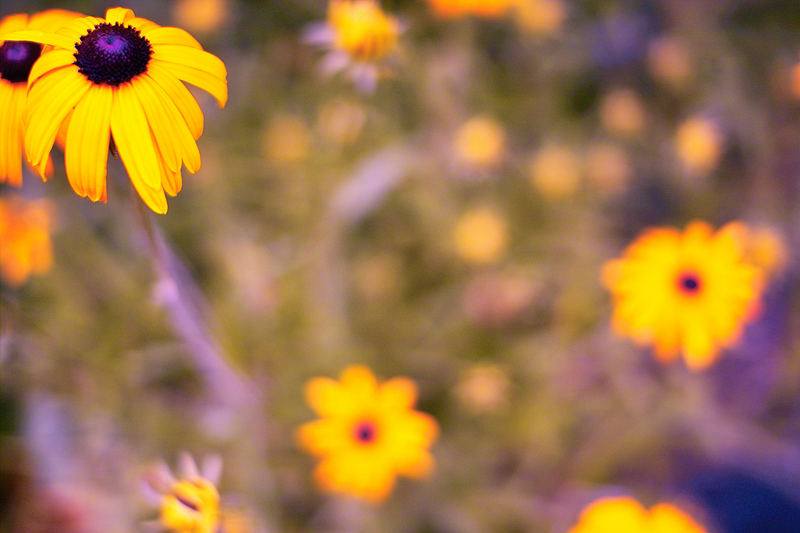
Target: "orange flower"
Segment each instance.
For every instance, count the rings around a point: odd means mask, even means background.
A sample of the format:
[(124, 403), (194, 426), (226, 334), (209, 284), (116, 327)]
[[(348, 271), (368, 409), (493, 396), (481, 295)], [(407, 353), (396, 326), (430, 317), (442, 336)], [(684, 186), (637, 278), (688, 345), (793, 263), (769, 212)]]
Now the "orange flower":
[(433, 11), (439, 16), (445, 18), (453, 18), (472, 15), (487, 18), (498, 18), (507, 14), (516, 1), (513, 0), (428, 0)]
[(52, 246), (50, 238), (52, 208), (49, 202), (41, 200), (31, 202), (18, 197), (0, 198), (0, 276), (9, 286), (19, 286), (25, 283), (32, 274), (44, 274), (52, 267)]

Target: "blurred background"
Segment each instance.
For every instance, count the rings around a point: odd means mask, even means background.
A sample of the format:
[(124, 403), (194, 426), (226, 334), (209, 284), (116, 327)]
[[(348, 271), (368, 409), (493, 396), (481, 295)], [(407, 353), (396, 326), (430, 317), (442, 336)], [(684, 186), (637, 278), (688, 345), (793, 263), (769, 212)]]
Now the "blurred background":
[[(529, 0), (505, 17), (438, 19), (424, 0), (383, 1), (405, 26), (390, 71), (372, 93), (361, 93), (346, 76), (325, 76), (319, 69), (324, 52), (302, 41), (305, 28), (327, 16), (324, 1), (138, 0), (125, 4), (141, 16), (187, 29), (227, 64), (231, 99), (221, 111), (207, 94), (196, 91), (207, 126), (199, 144), (204, 165), (156, 222), (197, 286), (199, 306), (225, 360), (256, 392), (256, 408), (243, 413), (235, 401), (242, 391), (208, 387), (187, 345), (173, 332), (144, 234), (136, 229), (133, 194), (121, 168), (109, 182), (109, 204), (93, 204), (71, 192), (58, 154), (55, 175), (47, 184), (27, 173), (20, 195), (51, 200), (55, 211), (53, 268), (19, 288), (0, 287), (0, 530), (19, 532), (128, 532), (158, 514), (140, 495), (142, 471), (160, 458), (173, 465), (180, 450), (223, 455), (222, 501), (242, 514), (245, 532), (566, 532), (586, 503), (605, 495), (630, 494), (646, 504), (674, 500), (716, 533), (800, 532), (800, 197), (800, 4), (793, 0)], [(683, 226), (697, 217), (718, 226), (735, 218), (767, 232), (775, 264), (761, 317), (709, 372), (691, 373), (682, 362), (666, 367), (609, 329), (611, 302), (600, 282), (600, 269), (648, 225)], [(425, 481), (401, 481), (387, 504), (373, 508), (318, 494), (309, 480), (314, 461), (295, 447), (294, 428), (314, 417), (303, 398), (303, 384), (314, 375), (334, 376), (351, 363), (367, 364), (380, 377), (409, 376), (420, 385), (419, 409), (435, 416), (443, 431), (434, 448), (437, 472)], [(59, 7), (101, 16), (110, 2), (2, 0), (0, 15)]]

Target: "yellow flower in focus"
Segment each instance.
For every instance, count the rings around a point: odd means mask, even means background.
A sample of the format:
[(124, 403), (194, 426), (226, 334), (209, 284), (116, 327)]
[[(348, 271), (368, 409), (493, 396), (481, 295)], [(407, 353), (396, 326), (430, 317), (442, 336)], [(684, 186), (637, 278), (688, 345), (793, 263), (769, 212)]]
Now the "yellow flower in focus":
[(570, 529), (568, 533), (706, 533), (706, 530), (691, 517), (673, 505), (665, 503), (659, 504), (648, 510), (635, 500), (627, 497), (601, 499), (587, 506), (582, 512), (577, 524)]
[(53, 255), (50, 233), (52, 222), (52, 205), (44, 200), (28, 201), (18, 197), (0, 198), (0, 276), (5, 283), (14, 287), (20, 286), (26, 282), (31, 275), (40, 275), (45, 273), (52, 267)]
[(35, 42), (49, 46), (32, 68), (28, 83), (28, 107), (26, 113), (25, 149), (28, 160), (42, 175), (61, 123), (69, 122), (65, 142), (65, 159), (67, 176), (75, 192), (94, 201), (106, 201), (107, 160), (111, 138), (136, 190), (147, 205), (156, 213), (167, 213), (166, 193), (175, 197), (182, 187), (181, 169), (184, 164), (191, 174), (200, 168), (200, 155), (196, 143), (203, 130), (203, 113), (183, 81), (210, 92), (223, 107), (228, 97), (225, 65), (215, 56), (202, 50), (201, 45), (183, 29), (159, 26), (148, 20), (136, 17), (131, 9), (110, 8), (105, 18), (85, 17), (74, 19), (58, 31), (19, 30), (4, 34), (0, 38)]
[(553, 35), (561, 30), (566, 19), (567, 13), (566, 5), (563, 0), (518, 0), (514, 3), (515, 13), (515, 20), (520, 28), (532, 34), (539, 35)]
[(263, 150), (267, 159), (276, 163), (291, 163), (304, 159), (308, 154), (311, 141), (310, 133), (304, 119), (294, 115), (285, 114), (274, 117), (269, 123), (264, 133), (262, 144)]
[(398, 475), (419, 478), (427, 476), (434, 468), (434, 459), (428, 450), (438, 435), (438, 425), (429, 415), (413, 410), (418, 393), (414, 382), (406, 378), (395, 378), (380, 384), (370, 370), (362, 366), (350, 366), (342, 372), (339, 381), (321, 377), (312, 379), (307, 383), (305, 391), (307, 402), (321, 418), (298, 427), (296, 437), (301, 448), (320, 459), (314, 473), (315, 483), (322, 491), (350, 495), (375, 503), (385, 500), (391, 493)]
[(616, 89), (607, 94), (602, 101), (600, 107), (600, 117), (603, 127), (611, 133), (618, 136), (631, 138), (639, 135), (644, 128), (646, 117), (644, 106), (639, 96), (633, 91), (629, 89)]
[(480, 264), (495, 263), (505, 254), (508, 244), (508, 230), (506, 221), (496, 210), (489, 208), (477, 208), (463, 214), (457, 222), (454, 233), (455, 248), (460, 257), (468, 262)]
[[(35, 42), (23, 41), (0, 40), (0, 124), (0, 167), (0, 182), (19, 187), (22, 183), (23, 131), (23, 114), (27, 104), (28, 78), (32, 67), (42, 53), (43, 46)], [(0, 20), (0, 35), (20, 30), (55, 31), (68, 22), (82, 16), (78, 13), (56, 9), (42, 12), (29, 17), (25, 14), (10, 15)], [(52, 172), (52, 162), (47, 158), (40, 172), (44, 178)]]
[(507, 372), (501, 367), (494, 365), (474, 365), (460, 379), (455, 389), (455, 394), (459, 401), (471, 411), (478, 413), (495, 411), (507, 405), (510, 383)]
[(172, 15), (178, 25), (199, 33), (207, 33), (212, 32), (224, 24), (228, 16), (229, 8), (227, 0), (177, 0), (173, 6)]
[(455, 135), (454, 144), (455, 151), (460, 160), (468, 164), (478, 166), (493, 166), (500, 162), (504, 154), (506, 137), (505, 131), (500, 123), (489, 117), (478, 116), (471, 119), (461, 126)]
[(603, 270), (603, 282), (613, 296), (614, 310), (612, 325), (616, 333), (630, 338), (640, 345), (652, 345), (660, 362), (670, 362), (682, 353), (687, 365), (694, 370), (705, 369), (716, 360), (721, 349), (732, 345), (739, 339), (744, 324), (753, 318), (749, 311), (760, 296), (763, 275), (760, 269), (750, 264), (745, 257), (746, 235), (742, 225), (732, 222), (716, 232), (705, 222), (691, 222), (683, 233), (673, 228), (655, 228), (645, 231), (624, 252), (622, 257), (606, 263)]
[(693, 117), (683, 122), (679, 127), (676, 133), (675, 142), (677, 152), (681, 160), (690, 172), (698, 174), (706, 174), (714, 169), (721, 158), (724, 140), (721, 132), (716, 124), (708, 119), (700, 117)]
[(600, 143), (591, 145), (586, 155), (586, 165), (587, 179), (596, 187), (605, 192), (619, 192), (632, 179), (633, 169), (630, 160), (625, 151), (612, 144)]
[(531, 185), (546, 198), (553, 199), (563, 198), (573, 195), (579, 187), (581, 179), (581, 164), (577, 155), (569, 148), (557, 145), (549, 145), (542, 148), (532, 156), (528, 164), (528, 175)]
[(467, 16), (471, 15), (486, 18), (498, 18), (506, 15), (514, 4), (516, 0), (428, 0), (431, 7), (436, 15), (445, 18), (453, 18)]

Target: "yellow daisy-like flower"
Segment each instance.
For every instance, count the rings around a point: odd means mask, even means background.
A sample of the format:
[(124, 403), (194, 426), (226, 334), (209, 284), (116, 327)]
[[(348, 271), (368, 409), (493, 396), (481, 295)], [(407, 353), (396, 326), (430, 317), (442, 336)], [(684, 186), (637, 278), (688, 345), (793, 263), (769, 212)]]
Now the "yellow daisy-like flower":
[(419, 478), (429, 475), (435, 464), (429, 450), (438, 433), (438, 427), (434, 419), (426, 414), (413, 410), (417, 395), (416, 385), (408, 378), (395, 378), (380, 384), (368, 368), (361, 366), (350, 366), (343, 371), (338, 382), (328, 378), (315, 378), (309, 381), (305, 390), (308, 403), (321, 418), (298, 427), (297, 438), (300, 447), (321, 459), (314, 473), (314, 481), (322, 491), (352, 495), (374, 503), (384, 501), (391, 492), (397, 475)]
[(436, 15), (443, 18), (453, 18), (467, 16), (471, 15), (486, 18), (498, 18), (507, 14), (517, 1), (515, 0), (429, 0), (429, 4)]
[(328, 74), (347, 72), (361, 91), (368, 92), (374, 90), (381, 72), (381, 61), (397, 49), (399, 36), (402, 30), (400, 23), (397, 19), (384, 11), (376, 0), (331, 0), (328, 9), (327, 22), (310, 26), (304, 38), (308, 42), (331, 50), (323, 60), (322, 71)]
[(688, 366), (695, 370), (704, 369), (715, 361), (721, 349), (732, 345), (739, 339), (744, 324), (752, 318), (749, 310), (760, 296), (763, 275), (760, 269), (749, 263), (745, 256), (745, 234), (743, 226), (734, 222), (716, 232), (705, 222), (691, 222), (683, 233), (673, 228), (654, 228), (646, 231), (625, 250), (622, 257), (608, 262), (603, 269), (603, 282), (613, 295), (614, 303), (613, 328), (617, 333), (631, 338), (640, 345), (653, 345), (657, 357), (663, 362), (670, 362), (682, 352)]
[(147, 205), (156, 213), (167, 213), (166, 194), (176, 196), (182, 185), (181, 169), (184, 164), (191, 174), (200, 168), (201, 161), (196, 142), (203, 130), (203, 113), (182, 81), (196, 86), (212, 94), (222, 108), (228, 97), (225, 65), (215, 56), (202, 50), (201, 45), (183, 29), (160, 26), (148, 20), (136, 17), (130, 8), (110, 8), (105, 18), (85, 17), (75, 19), (55, 32), (31, 30), (14, 31), (0, 38), (29, 41), (48, 46), (30, 72), (26, 118), (25, 147), (28, 161), (41, 172), (62, 123), (69, 121), (65, 142), (65, 157), (67, 176), (75, 192), (94, 201), (105, 201), (107, 160), (111, 137), (136, 190)]
[(219, 480), (222, 464), (220, 456), (209, 456), (204, 460), (202, 469), (199, 469), (193, 458), (188, 454), (184, 453), (179, 456), (179, 470), (177, 479), (163, 462), (158, 464), (146, 478), (144, 488), (152, 503), (160, 508), (160, 516), (157, 522), (164, 530), (174, 533), (220, 533), (220, 497), (216, 486)]
[(628, 497), (607, 498), (596, 501), (584, 509), (576, 525), (571, 528), (568, 533), (706, 533), (705, 529), (690, 516), (671, 504), (663, 503), (657, 505), (648, 510), (635, 500)]
[(0, 198), (0, 276), (7, 285), (17, 287), (26, 282), (31, 275), (45, 273), (52, 267), (53, 255), (50, 234), (52, 222), (52, 205), (45, 200), (28, 201), (18, 197)]
[[(14, 186), (22, 186), (23, 123), (23, 114), (26, 107), (28, 78), (31, 68), (42, 53), (43, 48), (41, 44), (27, 41), (0, 40), (0, 113), (0, 147), (5, 147), (0, 152), (0, 183), (6, 182)], [(0, 35), (19, 30), (52, 31), (58, 30), (61, 26), (82, 15), (74, 12), (56, 9), (42, 12), (29, 17), (26, 13), (7, 16), (0, 21)], [(52, 170), (52, 165), (45, 159), (41, 173), (46, 177)]]

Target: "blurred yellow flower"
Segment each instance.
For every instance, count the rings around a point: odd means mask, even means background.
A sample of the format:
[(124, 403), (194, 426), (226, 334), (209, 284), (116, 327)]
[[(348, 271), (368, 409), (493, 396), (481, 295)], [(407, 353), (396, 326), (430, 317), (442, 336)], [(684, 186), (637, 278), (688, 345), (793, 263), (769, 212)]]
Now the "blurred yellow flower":
[(562, 28), (567, 16), (567, 9), (563, 0), (518, 0), (514, 2), (515, 16), (515, 21), (521, 29), (535, 35), (551, 35), (559, 32)]
[(646, 118), (645, 109), (640, 97), (633, 91), (629, 89), (617, 89), (608, 93), (603, 99), (600, 105), (600, 119), (603, 126), (609, 133), (623, 137), (633, 138), (639, 135), (643, 131)]
[(438, 424), (429, 415), (413, 410), (418, 393), (414, 382), (406, 378), (395, 378), (380, 384), (368, 368), (361, 366), (349, 366), (342, 372), (339, 381), (322, 377), (314, 378), (307, 383), (305, 391), (307, 402), (321, 418), (298, 427), (296, 436), (300, 447), (320, 459), (314, 474), (315, 483), (322, 491), (350, 495), (375, 503), (385, 500), (392, 491), (398, 475), (419, 478), (427, 476), (434, 468), (434, 459), (428, 450), (438, 435)]
[(672, 504), (664, 503), (659, 504), (648, 510), (635, 500), (627, 497), (601, 499), (587, 506), (582, 512), (577, 524), (570, 529), (568, 533), (706, 533), (706, 530), (691, 517)]
[(45, 274), (52, 267), (53, 255), (50, 233), (52, 222), (52, 205), (46, 200), (28, 201), (18, 197), (0, 198), (0, 276), (5, 283), (15, 287), (24, 284), (31, 275)]
[(470, 165), (481, 166), (492, 166), (500, 162), (504, 154), (505, 148), (506, 134), (502, 125), (493, 118), (482, 116), (477, 116), (472, 118), (460, 127), (456, 133), (454, 140), (454, 146), (456, 154), (460, 160)]
[(324, 139), (332, 144), (345, 145), (354, 143), (359, 137), (366, 121), (366, 112), (363, 106), (354, 101), (335, 99), (326, 103), (320, 108), (317, 119), (317, 128)]
[(263, 153), (268, 160), (277, 163), (291, 163), (304, 159), (308, 154), (311, 141), (311, 136), (305, 121), (299, 116), (288, 114), (281, 114), (271, 119), (264, 133), (262, 143)]
[(113, 8), (106, 11), (106, 18), (86, 17), (74, 19), (58, 31), (19, 30), (0, 36), (5, 39), (26, 40), (49, 46), (34, 66), (29, 78), (25, 141), (27, 159), (43, 174), (60, 125), (69, 120), (65, 146), (66, 174), (75, 193), (95, 201), (106, 201), (107, 159), (111, 137), (135, 188), (145, 203), (156, 213), (167, 213), (166, 193), (175, 197), (182, 187), (181, 166), (193, 173), (199, 169), (201, 161), (196, 142), (203, 130), (203, 112), (182, 81), (209, 91), (223, 107), (228, 97), (225, 65), (215, 56), (202, 50), (201, 45), (183, 29), (159, 26), (148, 20), (136, 17), (131, 9)]
[(544, 198), (554, 199), (564, 198), (574, 194), (580, 185), (582, 169), (580, 160), (573, 150), (564, 146), (552, 144), (543, 147), (531, 157), (528, 163), (528, 177), (531, 184)]
[(647, 59), (647, 65), (651, 75), (658, 81), (675, 88), (680, 88), (686, 85), (692, 75), (693, 61), (689, 48), (680, 38), (672, 36), (665, 36), (651, 42), (648, 48)]
[(633, 174), (632, 165), (628, 156), (624, 150), (612, 144), (606, 143), (597, 143), (590, 146), (586, 155), (586, 169), (588, 181), (598, 189), (605, 192), (620, 192), (631, 179)]
[(693, 117), (684, 121), (678, 128), (675, 138), (675, 144), (678, 155), (685, 166), (690, 172), (697, 174), (705, 174), (713, 170), (717, 165), (721, 157), (724, 139), (721, 131), (713, 121), (702, 117)]
[(473, 322), (486, 327), (498, 327), (508, 324), (524, 312), (533, 302), (539, 290), (539, 285), (534, 277), (530, 272), (518, 273), (505, 273), (487, 272), (477, 276), (468, 283), (464, 290), (462, 298), (462, 304), (464, 312)]
[(516, 0), (428, 0), (431, 7), (435, 14), (441, 17), (448, 18), (452, 18), (472, 15), (480, 17), (491, 18), (495, 18), (503, 16), (508, 13)]
[(788, 263), (789, 257), (788, 247), (784, 237), (780, 232), (768, 227), (751, 228), (747, 236), (746, 258), (752, 263), (763, 270), (767, 277), (771, 277), (782, 272), (786, 267)]
[[(27, 41), (0, 41), (0, 109), (4, 111), (0, 115), (0, 157), (0, 182), (19, 187), (22, 183), (22, 164), (24, 131), (23, 126), (23, 115), (27, 104), (28, 78), (32, 67), (41, 54), (43, 47), (38, 43)], [(61, 10), (48, 10), (29, 17), (25, 14), (10, 15), (0, 20), (0, 35), (19, 30), (55, 31), (68, 22), (82, 16), (78, 13)], [(52, 172), (52, 163), (48, 157), (43, 163), (40, 173), (44, 179)]]
[(505, 254), (508, 244), (508, 230), (507, 223), (504, 217), (494, 209), (486, 207), (479, 207), (466, 212), (457, 221), (454, 232), (455, 247), (459, 256), (466, 261), (472, 263), (484, 264), (497, 262)]
[(212, 32), (219, 28), (227, 19), (229, 11), (228, 0), (178, 0), (173, 4), (172, 13), (173, 17), (179, 26), (187, 28), (192, 31), (200, 33), (207, 33)]
[(494, 365), (476, 365), (469, 368), (462, 376), (455, 388), (455, 395), (462, 404), (473, 412), (480, 413), (495, 411), (507, 405), (510, 384), (508, 373), (501, 367)]
[(613, 328), (618, 334), (629, 337), (640, 345), (652, 345), (659, 360), (669, 363), (681, 353), (690, 369), (697, 370), (707, 368), (716, 360), (721, 349), (732, 345), (739, 339), (744, 323), (752, 319), (749, 311), (760, 296), (763, 275), (760, 269), (748, 263), (745, 256), (745, 230), (740, 224), (732, 223), (715, 232), (707, 223), (697, 221), (689, 224), (683, 233), (673, 228), (652, 228), (640, 235), (624, 252), (622, 257), (608, 262), (604, 267), (602, 277), (614, 300)]

